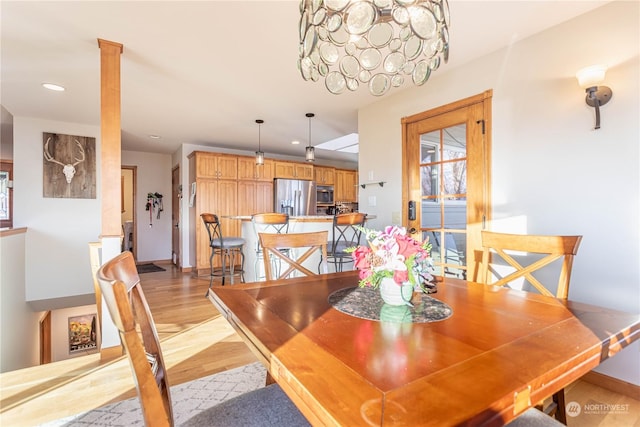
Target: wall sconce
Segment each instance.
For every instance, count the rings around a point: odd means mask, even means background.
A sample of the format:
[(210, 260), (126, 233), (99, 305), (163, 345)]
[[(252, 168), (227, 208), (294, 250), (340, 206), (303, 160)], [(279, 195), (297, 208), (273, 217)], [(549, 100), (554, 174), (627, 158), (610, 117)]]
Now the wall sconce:
[(585, 100), (588, 105), (595, 108), (596, 120), (594, 129), (600, 129), (600, 106), (604, 105), (612, 98), (612, 92), (610, 88), (606, 86), (598, 86), (604, 79), (607, 68), (603, 65), (594, 65), (582, 69), (577, 72), (576, 77), (580, 86), (586, 90), (586, 96)]

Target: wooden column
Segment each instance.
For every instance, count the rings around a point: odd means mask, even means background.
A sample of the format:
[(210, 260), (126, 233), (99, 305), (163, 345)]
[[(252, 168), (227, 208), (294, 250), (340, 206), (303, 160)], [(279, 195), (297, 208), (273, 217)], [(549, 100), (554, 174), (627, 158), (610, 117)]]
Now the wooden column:
[[(120, 252), (121, 224), (121, 99), (120, 59), (124, 45), (98, 38), (98, 44), (100, 49), (101, 77), (100, 87), (101, 95), (101, 179), (102, 223), (101, 233), (102, 253), (101, 265), (113, 258)], [(100, 354), (103, 361), (122, 355), (122, 348), (118, 331), (102, 301), (101, 342)]]
[(123, 51), (123, 45), (119, 43), (98, 39), (101, 62), (101, 82), (100, 86), (101, 94), (101, 165), (102, 177), (101, 181), (102, 199), (102, 236), (121, 236), (121, 226), (120, 185), (121, 169), (121, 99), (120, 76), (120, 57)]

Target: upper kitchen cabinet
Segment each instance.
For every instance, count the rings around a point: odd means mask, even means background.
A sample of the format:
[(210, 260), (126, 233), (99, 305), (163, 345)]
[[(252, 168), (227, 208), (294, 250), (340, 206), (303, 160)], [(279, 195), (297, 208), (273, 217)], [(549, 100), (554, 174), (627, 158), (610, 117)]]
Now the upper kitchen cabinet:
[(275, 161), (275, 178), (286, 178), (293, 179), (312, 180), (314, 179), (313, 170), (313, 165), (303, 163), (299, 163), (282, 161)]
[(313, 166), (314, 175), (314, 179), (318, 185), (334, 185), (335, 181), (335, 168), (331, 167)]
[(274, 177), (274, 161), (266, 158), (263, 165), (256, 165), (255, 161), (255, 157), (248, 157), (240, 156), (237, 158), (238, 164), (238, 180), (253, 180), (269, 182), (273, 181)]
[(230, 179), (237, 179), (238, 175), (238, 161), (237, 156), (214, 153), (202, 152), (195, 152), (195, 164), (196, 178)]
[(335, 172), (334, 198), (337, 203), (342, 202), (358, 202), (358, 178), (357, 171), (351, 170), (336, 169)]

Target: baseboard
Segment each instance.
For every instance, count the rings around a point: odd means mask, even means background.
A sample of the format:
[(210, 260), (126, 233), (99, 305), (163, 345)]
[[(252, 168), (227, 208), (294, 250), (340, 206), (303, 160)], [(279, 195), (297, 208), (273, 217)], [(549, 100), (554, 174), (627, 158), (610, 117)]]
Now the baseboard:
[(599, 373), (594, 371), (590, 371), (580, 379), (582, 380), (622, 395), (638, 400), (640, 400), (640, 386), (629, 383), (620, 379)]
[(193, 271), (193, 267), (181, 267), (181, 272), (184, 273), (191, 273)]
[(164, 260), (158, 260), (146, 261), (143, 263), (153, 263), (157, 265), (172, 265), (173, 263), (171, 259), (166, 259)]

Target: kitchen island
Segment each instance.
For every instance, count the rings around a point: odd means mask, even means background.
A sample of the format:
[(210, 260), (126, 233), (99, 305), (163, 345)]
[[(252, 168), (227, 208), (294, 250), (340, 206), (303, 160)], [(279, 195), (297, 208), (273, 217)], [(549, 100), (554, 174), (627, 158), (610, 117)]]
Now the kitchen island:
[[(227, 218), (241, 221), (241, 237), (245, 239), (246, 243), (243, 250), (245, 256), (244, 271), (244, 276), (245, 282), (250, 282), (264, 280), (264, 271), (262, 260), (257, 258), (258, 239), (253, 227), (251, 220), (251, 216), (228, 216)], [(332, 240), (333, 216), (329, 215), (314, 215), (312, 216), (290, 216), (289, 221), (289, 233), (299, 233), (319, 231), (328, 231), (328, 241)], [(310, 258), (306, 264), (313, 271), (317, 271), (317, 267), (320, 261), (318, 254)], [(329, 263), (329, 272), (334, 272), (334, 266)], [(375, 219), (375, 216), (367, 216), (367, 219)]]

